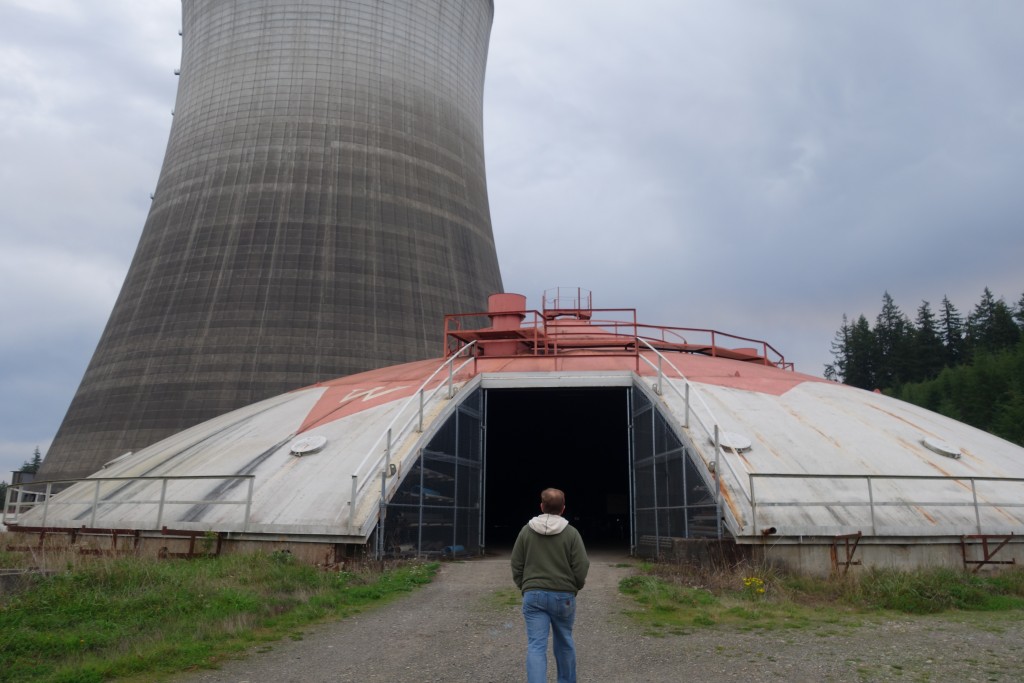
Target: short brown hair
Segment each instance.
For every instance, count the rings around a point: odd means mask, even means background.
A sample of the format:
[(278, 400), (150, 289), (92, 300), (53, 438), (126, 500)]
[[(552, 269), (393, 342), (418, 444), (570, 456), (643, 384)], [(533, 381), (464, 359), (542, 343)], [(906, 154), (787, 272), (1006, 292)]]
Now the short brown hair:
[(541, 499), (542, 509), (544, 513), (549, 514), (560, 515), (564, 509), (565, 505), (565, 495), (561, 490), (553, 488), (548, 488), (541, 492)]

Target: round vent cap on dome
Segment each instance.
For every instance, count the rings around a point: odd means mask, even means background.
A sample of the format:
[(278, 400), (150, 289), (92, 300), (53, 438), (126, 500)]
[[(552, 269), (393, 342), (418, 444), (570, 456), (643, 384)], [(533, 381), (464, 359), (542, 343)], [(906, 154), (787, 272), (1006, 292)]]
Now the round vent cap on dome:
[(923, 445), (930, 450), (940, 455), (959, 460), (962, 454), (960, 448), (941, 440), (929, 436), (922, 440)]
[(290, 446), (290, 452), (295, 455), (301, 456), (315, 453), (319, 451), (326, 445), (327, 441), (326, 437), (319, 435), (309, 435), (296, 440)]
[[(753, 447), (750, 439), (742, 434), (734, 432), (723, 431), (719, 433), (719, 444), (724, 448), (728, 448), (738, 452), (749, 450)], [(713, 445), (714, 441), (713, 435), (710, 440)]]

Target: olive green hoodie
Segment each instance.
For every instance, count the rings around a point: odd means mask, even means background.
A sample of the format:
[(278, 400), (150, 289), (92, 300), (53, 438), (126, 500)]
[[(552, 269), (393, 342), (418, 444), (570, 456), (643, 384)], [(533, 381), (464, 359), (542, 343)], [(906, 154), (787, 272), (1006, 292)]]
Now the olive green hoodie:
[(519, 533), (512, 552), (511, 563), (513, 578), (518, 588), (524, 593), (531, 590), (543, 590), (576, 593), (584, 587), (589, 567), (589, 562), (583, 541), (578, 531), (559, 515), (543, 514), (530, 520)]

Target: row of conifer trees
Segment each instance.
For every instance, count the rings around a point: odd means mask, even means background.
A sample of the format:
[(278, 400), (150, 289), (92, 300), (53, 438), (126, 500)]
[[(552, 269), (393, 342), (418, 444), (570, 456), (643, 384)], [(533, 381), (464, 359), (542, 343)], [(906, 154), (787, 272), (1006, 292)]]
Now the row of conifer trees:
[(866, 389), (876, 389), (981, 428), (1024, 445), (1024, 294), (1015, 305), (997, 297), (986, 287), (977, 305), (964, 317), (946, 296), (935, 313), (927, 301), (922, 302), (913, 321), (902, 312), (888, 292), (883, 294), (882, 307), (872, 326), (863, 314), (851, 323), (845, 315), (832, 344), (833, 363), (825, 367), (825, 377)]

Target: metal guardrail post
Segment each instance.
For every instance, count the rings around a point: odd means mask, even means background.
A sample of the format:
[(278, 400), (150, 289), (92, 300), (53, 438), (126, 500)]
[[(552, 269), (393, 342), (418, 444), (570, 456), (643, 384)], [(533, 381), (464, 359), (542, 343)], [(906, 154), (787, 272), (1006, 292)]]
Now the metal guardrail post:
[(381, 492), (379, 504), (378, 518), (377, 547), (377, 555), (376, 559), (380, 560), (384, 558), (385, 546), (384, 539), (385, 529), (386, 509), (387, 505), (386, 500), (386, 484), (387, 470), (381, 471)]
[[(90, 526), (96, 527), (96, 520), (99, 497), (100, 483), (98, 479), (95, 484), (93, 499), (92, 510), (90, 521)], [(45, 519), (44, 524), (45, 526)]]
[(690, 386), (689, 382), (685, 382), (685, 408), (684, 427), (689, 430), (690, 427)]
[(49, 501), (52, 494), (52, 484), (48, 483), (46, 487), (43, 509), (43, 517), (42, 524), (45, 528), (49, 507)]
[(721, 539), (722, 533), (721, 527), (722, 509), (722, 487), (720, 473), (720, 465), (721, 449), (719, 435), (719, 427), (716, 422), (714, 429), (715, 431), (715, 471), (716, 493), (715, 502), (716, 500), (716, 521), (718, 538)]
[(248, 486), (246, 503), (243, 522), (243, 532), (247, 532), (248, 528), (251, 511), (254, 488), (255, 476), (250, 476), (248, 480)]
[(753, 473), (748, 473), (748, 480), (750, 493), (752, 524), (752, 532), (756, 537), (757, 531), (757, 507), (754, 482), (755, 478)]
[(870, 476), (866, 477), (868, 489), (869, 503), (870, 519), (871, 523), (872, 535), (877, 535), (876, 529), (875, 512), (873, 501), (873, 493), (872, 480)]
[(714, 441), (715, 451), (714, 470), (716, 489), (716, 502), (720, 501), (721, 495), (720, 459), (721, 452), (719, 426), (715, 423), (714, 428)]
[(161, 480), (161, 488), (156, 525), (157, 529), (161, 529), (166, 498), (166, 493), (168, 480), (166, 477)]
[(354, 533), (354, 521), (355, 507), (358, 485), (358, 475), (354, 474), (351, 476), (352, 484), (351, 489), (350, 508), (349, 525), (350, 533)]
[[(419, 392), (419, 405), (418, 418), (417, 433), (422, 433), (423, 429), (424, 398), (424, 391), (422, 388)], [(390, 438), (390, 428), (389, 430), (389, 440)]]
[(662, 358), (660, 354), (658, 356), (658, 379), (656, 388), (656, 392), (659, 396), (663, 394), (663, 388), (664, 376), (662, 364)]
[(982, 533), (980, 521), (980, 513), (977, 496), (976, 487), (976, 482), (974, 478), (971, 478), (971, 488), (976, 521), (976, 526), (978, 535)]
[(386, 472), (390, 464), (391, 459), (392, 443), (392, 428), (389, 427), (387, 431), (386, 437), (385, 460), (385, 467), (384, 471)]

